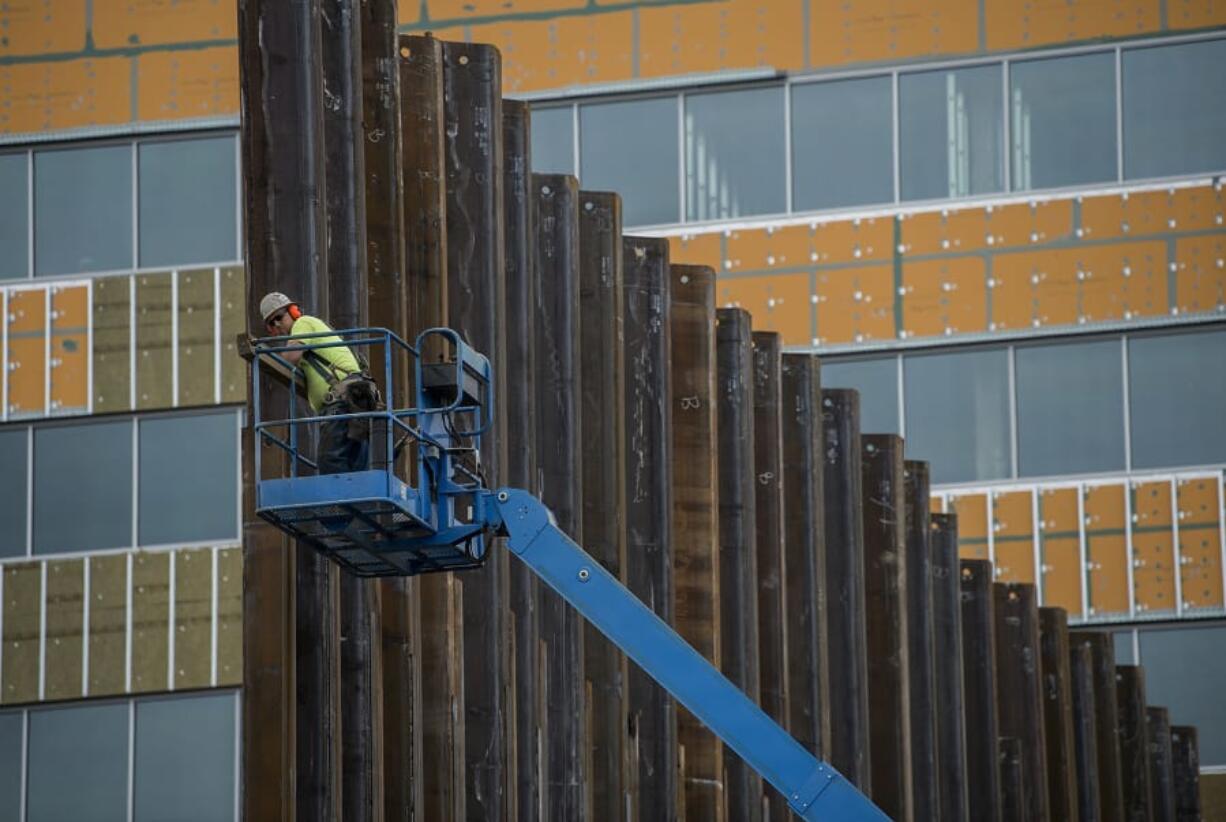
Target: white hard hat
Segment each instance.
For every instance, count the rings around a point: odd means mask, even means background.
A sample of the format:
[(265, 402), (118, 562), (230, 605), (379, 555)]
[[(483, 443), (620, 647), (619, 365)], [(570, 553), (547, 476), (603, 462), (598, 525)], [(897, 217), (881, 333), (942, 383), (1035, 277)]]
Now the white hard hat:
[(270, 292), (262, 298), (259, 306), (262, 317), (265, 322), (274, 314), (284, 308), (294, 303), (289, 297), (282, 293), (278, 292)]

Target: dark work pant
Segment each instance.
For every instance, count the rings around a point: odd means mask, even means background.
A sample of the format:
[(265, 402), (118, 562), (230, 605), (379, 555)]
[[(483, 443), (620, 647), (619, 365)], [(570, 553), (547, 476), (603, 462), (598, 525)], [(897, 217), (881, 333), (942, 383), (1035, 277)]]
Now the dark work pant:
[[(349, 437), (350, 420), (321, 422), (318, 458), (319, 474), (340, 473), (367, 470), (369, 461), (369, 437), (367, 432), (359, 439), (353, 439)], [(321, 412), (321, 417), (359, 412), (346, 400), (339, 400), (325, 405)], [(356, 422), (364, 431), (368, 432), (370, 423), (366, 420), (360, 420)]]

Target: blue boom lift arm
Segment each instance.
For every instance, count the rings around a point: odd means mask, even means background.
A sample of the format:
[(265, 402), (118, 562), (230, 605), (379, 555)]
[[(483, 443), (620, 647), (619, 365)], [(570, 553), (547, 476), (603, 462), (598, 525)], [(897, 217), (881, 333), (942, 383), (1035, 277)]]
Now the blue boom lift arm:
[(495, 496), (497, 503), (484, 509), (499, 518), (500, 531), (507, 536), (507, 547), (562, 597), (786, 797), (791, 807), (801, 818), (815, 822), (822, 820), (888, 820), (887, 816), (832, 767), (816, 759), (671, 628), (558, 528), (551, 513), (540, 500), (522, 490), (502, 489)]
[[(257, 482), (257, 514), (360, 576), (389, 576), (478, 567), (484, 562), (487, 536), (505, 536), (507, 548), (785, 796), (794, 812), (809, 822), (877, 822), (889, 818), (831, 766), (813, 756), (557, 526), (545, 503), (521, 489), (487, 490), (475, 461), (480, 438), (493, 418), (489, 362), (449, 329), (432, 329), (420, 335), (412, 346), (382, 328), (341, 332), (346, 343), (318, 339), (263, 339), (253, 361), (254, 430), (260, 442), (278, 447), (290, 456), (290, 476)], [(323, 349), (341, 344), (384, 347), (384, 380), (392, 396), (393, 356), (402, 352), (415, 361), (415, 408), (319, 417), (297, 417), (292, 395), (287, 419), (261, 420), (260, 373), (266, 362), (288, 363), (278, 355), (292, 345)], [(382, 420), (382, 430), (372, 428), (373, 435), (385, 437), (388, 455), (398, 434), (411, 439), (416, 453), (416, 487), (395, 476), (393, 458), (380, 468), (329, 475), (301, 475), (297, 466), (314, 464), (300, 449), (300, 428), (354, 419)], [(420, 352), (451, 349), (444, 363), (423, 364)], [(261, 478), (260, 447), (256, 446), (256, 476)]]

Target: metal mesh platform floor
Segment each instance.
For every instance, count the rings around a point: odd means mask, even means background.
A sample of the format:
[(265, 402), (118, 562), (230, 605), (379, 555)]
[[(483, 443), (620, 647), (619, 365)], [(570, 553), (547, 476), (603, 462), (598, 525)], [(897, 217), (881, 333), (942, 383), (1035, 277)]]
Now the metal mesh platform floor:
[(367, 499), (328, 504), (310, 504), (284, 508), (268, 508), (258, 512), (261, 518), (315, 549), (356, 576), (371, 577), (412, 575), (437, 571), (460, 570), (479, 566), (483, 562), (469, 553), (466, 545), (429, 545), (421, 542), (435, 533), (430, 527), (390, 499)]

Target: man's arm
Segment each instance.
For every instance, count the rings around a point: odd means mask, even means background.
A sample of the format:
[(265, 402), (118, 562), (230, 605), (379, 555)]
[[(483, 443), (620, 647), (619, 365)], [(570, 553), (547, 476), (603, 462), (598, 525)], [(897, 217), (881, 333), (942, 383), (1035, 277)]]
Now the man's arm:
[[(296, 351), (292, 350), (280, 351), (280, 356), (284, 358), (288, 363), (295, 365), (299, 363), (305, 352), (300, 350)], [(294, 340), (289, 340), (286, 345), (297, 346), (301, 346), (301, 342)]]

